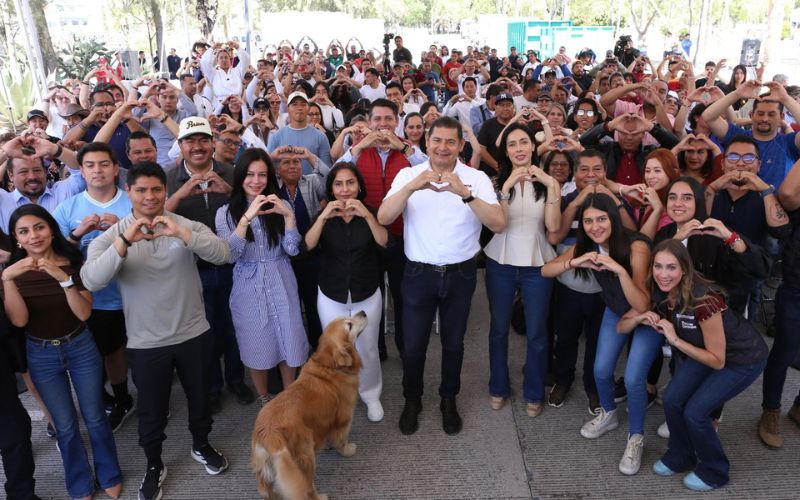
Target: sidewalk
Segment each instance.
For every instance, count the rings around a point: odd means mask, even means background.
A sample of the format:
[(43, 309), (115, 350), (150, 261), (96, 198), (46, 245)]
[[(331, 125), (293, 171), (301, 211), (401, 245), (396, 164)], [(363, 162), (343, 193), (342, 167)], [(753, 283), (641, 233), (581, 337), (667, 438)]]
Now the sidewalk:
[[(367, 421), (365, 406), (358, 404), (350, 438), (359, 446), (355, 456), (345, 459), (332, 450), (322, 451), (317, 460), (317, 489), (335, 499), (531, 499), (597, 499), (754, 498), (787, 499), (800, 497), (800, 429), (784, 416), (780, 420), (785, 443), (782, 451), (767, 450), (758, 439), (756, 427), (760, 413), (761, 379), (726, 406), (719, 433), (731, 462), (731, 482), (726, 488), (707, 494), (693, 494), (683, 487), (680, 477), (660, 478), (649, 469), (666, 449), (666, 441), (658, 437), (655, 430), (663, 421), (663, 410), (656, 404), (649, 410), (646, 421), (646, 442), (640, 474), (626, 478), (616, 468), (625, 446), (627, 415), (623, 403), (620, 408), (621, 427), (595, 441), (580, 437), (579, 427), (590, 418), (578, 378), (563, 408), (548, 408), (535, 420), (525, 415), (524, 401), (518, 400), (525, 346), (524, 338), (512, 332), (510, 340), (511, 374), (516, 396), (500, 411), (492, 411), (488, 404), (488, 308), (482, 278), (474, 297), (458, 402), (465, 429), (457, 436), (448, 436), (442, 431), (437, 390), (440, 362), (439, 337), (432, 335), (426, 372), (426, 390), (418, 433), (404, 437), (396, 427), (403, 404), (401, 385), (402, 370), (391, 336), (387, 340), (391, 357), (383, 364), (385, 421), (375, 424)], [(239, 406), (230, 394), (224, 394), (222, 413), (216, 415), (211, 443), (227, 455), (232, 467), (220, 476), (210, 477), (189, 455), (191, 440), (187, 428), (186, 400), (176, 381), (163, 457), (169, 471), (164, 485), (165, 499), (257, 499), (258, 495), (249, 465), (250, 433), (259, 405)], [(37, 493), (44, 499), (64, 499), (63, 471), (54, 441), (46, 438), (43, 422), (33, 422), (33, 442), (36, 464)], [(115, 435), (124, 477), (123, 498), (135, 498), (146, 464), (136, 436), (137, 419), (134, 414)], [(790, 369), (784, 393), (784, 412), (789, 408), (800, 385), (800, 373)], [(33, 408), (28, 394), (22, 397), (27, 408)], [(107, 498), (100, 492), (94, 498)]]

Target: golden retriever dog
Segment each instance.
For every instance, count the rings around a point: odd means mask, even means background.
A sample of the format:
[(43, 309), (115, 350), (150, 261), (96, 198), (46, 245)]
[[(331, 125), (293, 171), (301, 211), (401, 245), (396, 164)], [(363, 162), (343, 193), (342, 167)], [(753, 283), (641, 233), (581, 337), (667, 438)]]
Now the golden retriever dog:
[(328, 441), (342, 456), (351, 457), (356, 451), (356, 445), (348, 441), (355, 406), (358, 397), (359, 373), (362, 363), (355, 346), (355, 340), (368, 324), (366, 314), (362, 311), (352, 317), (336, 319), (325, 328), (315, 353), (303, 367), (298, 379), (260, 410), (253, 430), (251, 463), (262, 498), (296, 500), (327, 499), (326, 495), (317, 492), (314, 485), (315, 469), (315, 455)]

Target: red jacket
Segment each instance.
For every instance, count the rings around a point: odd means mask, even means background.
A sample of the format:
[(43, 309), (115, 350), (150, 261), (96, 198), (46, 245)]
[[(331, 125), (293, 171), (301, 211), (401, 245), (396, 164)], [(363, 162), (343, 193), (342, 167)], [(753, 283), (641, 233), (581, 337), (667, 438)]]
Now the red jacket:
[[(382, 169), (381, 159), (375, 148), (367, 148), (360, 153), (356, 165), (364, 180), (366, 192), (365, 204), (377, 211), (390, 188), (398, 172), (402, 169), (411, 165), (408, 159), (399, 150), (392, 150), (387, 159), (385, 169)], [(396, 221), (389, 226), (389, 231), (394, 235), (402, 235), (402, 217), (398, 217)]]

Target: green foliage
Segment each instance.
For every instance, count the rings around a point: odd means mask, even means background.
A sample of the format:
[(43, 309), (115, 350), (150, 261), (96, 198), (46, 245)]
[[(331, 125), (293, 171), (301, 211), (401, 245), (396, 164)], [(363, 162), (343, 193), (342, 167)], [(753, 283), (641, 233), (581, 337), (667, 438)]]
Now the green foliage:
[(73, 35), (73, 41), (64, 48), (59, 51), (58, 56), (57, 76), (59, 79), (68, 78), (78, 78), (83, 79), (86, 74), (97, 66), (97, 62), (100, 57), (105, 57), (110, 65), (113, 60), (113, 51), (109, 51), (103, 42), (96, 41), (95, 39), (81, 40)]
[(7, 68), (0, 70), (0, 77), (3, 81), (6, 90), (0, 93), (0, 129), (11, 129), (15, 126), (18, 128), (26, 126), (27, 112), (32, 109), (36, 101), (36, 95), (34, 87), (33, 74), (31, 71), (25, 71), (21, 77), (15, 78)]

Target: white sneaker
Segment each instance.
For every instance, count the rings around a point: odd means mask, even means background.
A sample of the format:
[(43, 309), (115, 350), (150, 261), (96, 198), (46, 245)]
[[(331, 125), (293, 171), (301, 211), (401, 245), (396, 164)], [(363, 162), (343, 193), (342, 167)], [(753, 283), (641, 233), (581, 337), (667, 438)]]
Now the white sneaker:
[(641, 464), (641, 459), (643, 451), (643, 435), (639, 434), (635, 434), (629, 437), (625, 451), (619, 465), (620, 472), (626, 475), (635, 475), (639, 471)]
[(658, 436), (665, 439), (669, 439), (670, 435), (670, 432), (667, 424), (665, 420), (658, 428), (657, 432)]
[(374, 422), (379, 422), (383, 419), (384, 415), (384, 411), (380, 401), (375, 401), (366, 403), (367, 407), (367, 414), (369, 421)]
[(597, 416), (593, 419), (583, 425), (580, 432), (583, 437), (591, 439), (597, 438), (609, 431), (617, 428), (619, 425), (616, 409), (609, 412), (607, 412), (601, 408)]

